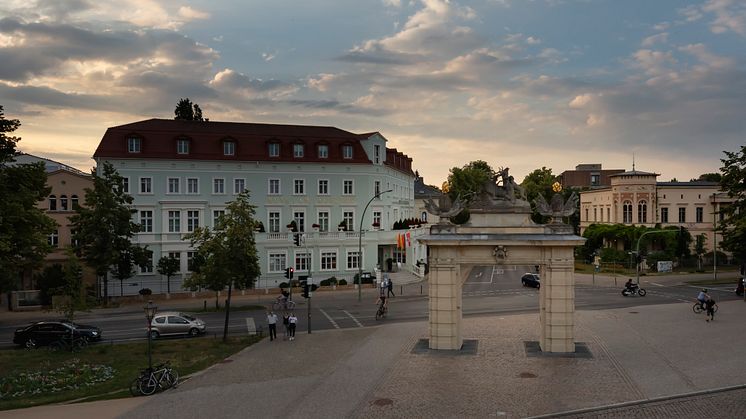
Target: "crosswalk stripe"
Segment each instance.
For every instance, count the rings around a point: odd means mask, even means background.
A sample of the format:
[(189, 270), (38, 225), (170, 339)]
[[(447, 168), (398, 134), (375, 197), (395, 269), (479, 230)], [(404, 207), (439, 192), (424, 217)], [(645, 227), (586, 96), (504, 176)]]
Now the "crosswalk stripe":
[(341, 310), (346, 314), (356, 323), (358, 327), (363, 327), (363, 326), (352, 314), (345, 310)]
[(327, 314), (323, 309), (319, 309), (319, 310), (331, 323), (336, 329), (340, 329), (340, 327), (332, 318), (332, 317)]

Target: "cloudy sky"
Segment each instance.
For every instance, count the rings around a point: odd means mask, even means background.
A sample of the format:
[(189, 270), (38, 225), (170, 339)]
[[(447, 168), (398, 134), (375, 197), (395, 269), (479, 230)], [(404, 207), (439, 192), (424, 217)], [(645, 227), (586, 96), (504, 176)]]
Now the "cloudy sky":
[(175, 103), (184, 96), (199, 104), (210, 120), (321, 125), (332, 125), (353, 132), (381, 131), (392, 146), (409, 155), (427, 183), (440, 185), (450, 169), (480, 158), (496, 166), (509, 166), (518, 179), (542, 165), (559, 173), (581, 163), (602, 163), (605, 168), (631, 168), (634, 154), (638, 169), (662, 173), (661, 180), (686, 180), (718, 169), (723, 150), (735, 151), (746, 139), (746, 1), (740, 0), (255, 0), (167, 1), (139, 0), (1, 0), (0, 5), (0, 105), (4, 105), (6, 117), (22, 120), (20, 150), (56, 159), (87, 171), (94, 164), (90, 158), (107, 127), (155, 117), (172, 119)]

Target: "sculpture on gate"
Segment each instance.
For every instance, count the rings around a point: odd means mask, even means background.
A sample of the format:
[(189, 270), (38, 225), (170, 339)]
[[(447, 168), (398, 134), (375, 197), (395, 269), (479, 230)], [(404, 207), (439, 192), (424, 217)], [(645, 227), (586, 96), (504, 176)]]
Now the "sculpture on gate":
[(447, 194), (443, 194), (439, 199), (437, 206), (431, 198), (427, 199), (424, 204), (427, 211), (432, 214), (439, 216), (439, 220), (438, 224), (452, 224), (450, 218), (460, 213), (465, 207), (464, 202), (459, 195), (454, 202), (450, 202), (450, 199)]
[(524, 189), (514, 181), (514, 177), (509, 174), (509, 168), (500, 167), (491, 178), (485, 181), (480, 192), (470, 205), (470, 208), (483, 209), (487, 209), (513, 207), (528, 207), (530, 206), (526, 199), (526, 194)]
[(562, 223), (562, 218), (570, 216), (576, 211), (578, 204), (578, 196), (574, 191), (569, 198), (565, 201), (560, 193), (562, 189), (560, 182), (556, 182), (551, 186), (555, 193), (549, 204), (541, 194), (538, 195), (534, 201), (537, 211), (542, 215), (551, 217), (551, 224), (558, 224)]

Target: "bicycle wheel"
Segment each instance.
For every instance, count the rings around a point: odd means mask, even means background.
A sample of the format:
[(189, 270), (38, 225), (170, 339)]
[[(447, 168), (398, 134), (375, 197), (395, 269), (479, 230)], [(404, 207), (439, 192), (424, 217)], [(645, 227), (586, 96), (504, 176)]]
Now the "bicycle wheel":
[(295, 302), (291, 301), (287, 301), (286, 304), (287, 310), (293, 310), (295, 307)]
[(166, 388), (171, 387), (177, 387), (178, 385), (179, 374), (178, 373), (175, 369), (171, 368), (170, 368), (165, 372), (164, 379), (164, 380), (166, 384)]
[(141, 377), (136, 377), (131, 383), (129, 387), (130, 392), (132, 396), (136, 397), (142, 395), (140, 388)]
[(151, 373), (150, 375), (140, 380), (139, 386), (140, 392), (144, 395), (151, 395), (155, 393), (158, 387), (158, 383), (156, 379), (154, 374)]
[(713, 308), (715, 313), (716, 312), (718, 311), (718, 306), (716, 303)]
[(693, 309), (694, 313), (699, 314), (704, 310), (702, 306), (698, 303), (695, 303), (692, 309)]

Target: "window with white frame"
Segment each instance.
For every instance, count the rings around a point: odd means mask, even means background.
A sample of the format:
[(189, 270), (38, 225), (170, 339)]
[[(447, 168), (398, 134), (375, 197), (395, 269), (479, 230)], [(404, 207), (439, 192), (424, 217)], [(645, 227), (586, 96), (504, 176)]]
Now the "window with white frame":
[(145, 233), (149, 233), (153, 232), (153, 210), (140, 210), (140, 218), (141, 232)]
[(280, 179), (269, 179), (269, 183), (268, 192), (269, 195), (280, 195), (281, 191), (280, 186)]
[(595, 222), (596, 220), (597, 222), (597, 214), (598, 210), (597, 208), (593, 208), (594, 212), (593, 210), (594, 218), (593, 216)]
[(143, 194), (152, 194), (152, 179), (149, 177), (142, 177), (144, 178), (140, 178), (140, 193)]
[(678, 222), (681, 223), (685, 223), (686, 221), (686, 209), (685, 207), (682, 207), (678, 208)]
[(632, 202), (630, 201), (624, 201), (623, 206), (623, 223), (627, 224), (632, 223)]
[(49, 198), (49, 208), (47, 208), (51, 211), (56, 211), (57, 209), (57, 199), (55, 195), (50, 195)]
[(268, 146), (268, 151), (269, 157), (279, 157), (280, 153), (280, 144), (278, 143), (269, 143)]
[(286, 254), (277, 252), (277, 253), (270, 252), (268, 255), (268, 259), (269, 267), (268, 272), (281, 272), (285, 270), (287, 266), (286, 263)]
[(318, 158), (321, 159), (327, 159), (329, 155), (329, 150), (328, 145), (319, 145), (317, 150), (318, 152)]
[(343, 214), (343, 221), (345, 222), (346, 226), (346, 231), (354, 231), (354, 212), (352, 211), (344, 211)]
[(354, 193), (354, 181), (352, 180), (343, 180), (343, 195), (353, 195)]
[(381, 187), (381, 182), (379, 181), (375, 181), (374, 184), (374, 195), (378, 196), (379, 200), (380, 199)]
[(77, 195), (72, 195), (71, 198), (71, 208), (72, 210), (76, 210), (79, 206), (79, 199)]
[(140, 272), (140, 273), (144, 274), (148, 274), (153, 273), (153, 252), (151, 251), (149, 252), (148, 253), (146, 263), (143, 265), (139, 266)]
[(326, 271), (337, 270), (337, 251), (321, 251), (321, 270)]
[(225, 179), (221, 178), (216, 178), (214, 179), (213, 180), (213, 194), (224, 194), (225, 192)]
[(192, 232), (197, 228), (199, 227), (199, 211), (197, 210), (188, 210), (187, 213), (187, 232)]
[(128, 194), (130, 193), (129, 182), (129, 177), (122, 177), (123, 187), (123, 192)]
[(360, 256), (360, 252), (356, 251), (347, 251), (347, 265), (346, 269), (349, 270), (358, 269), (361, 265)]
[(309, 270), (311, 255), (310, 257), (310, 253), (303, 252), (295, 253), (295, 266), (294, 264), (295, 271), (307, 271)]
[(319, 231), (322, 232), (328, 232), (329, 230), (329, 220), (330, 216), (328, 211), (322, 211), (318, 212), (318, 217)]
[(662, 223), (668, 223), (669, 221), (669, 210), (667, 207), (663, 207), (662, 209), (661, 207), (660, 218), (661, 218), (660, 221)]
[(346, 159), (352, 159), (353, 157), (353, 149), (352, 145), (343, 145), (342, 150), (343, 158)]
[(245, 179), (241, 178), (237, 178), (235, 179), (234, 180), (234, 194), (239, 194), (243, 192), (246, 188), (245, 187)]
[(48, 244), (53, 247), (58, 247), (59, 243), (59, 234), (58, 230), (53, 230), (48, 236)]
[(176, 194), (180, 193), (180, 179), (178, 178), (168, 178), (168, 188), (167, 190), (169, 194)]
[(168, 252), (168, 257), (174, 259), (178, 262), (177, 265), (179, 267), (177, 272), (180, 272), (181, 270), (181, 262), (180, 264), (181, 257), (181, 253), (179, 252)]
[(374, 163), (376, 164), (380, 164), (380, 145), (374, 145)]
[(235, 155), (235, 142), (233, 141), (224, 141), (223, 144), (223, 149), (224, 155), (228, 156), (232, 156)]
[(426, 224), (428, 215), (427, 211), (422, 211), (420, 219), (424, 224), (425, 222)]
[(189, 140), (187, 139), (179, 139), (177, 142), (177, 153), (180, 154), (189, 154)]
[(62, 211), (66, 211), (69, 209), (68, 206), (68, 200), (67, 196), (63, 194), (63, 195), (60, 196), (60, 210)]
[(188, 251), (187, 254), (187, 272), (193, 272), (194, 270), (194, 260), (196, 255), (196, 251)]
[(293, 152), (294, 158), (300, 158), (304, 157), (304, 145), (302, 144), (294, 144), (293, 147)]
[(696, 221), (697, 223), (701, 223), (703, 222), (704, 208), (702, 207), (696, 207), (695, 212)]
[(297, 225), (298, 231), (301, 232), (305, 232), (305, 212), (303, 211), (296, 211), (293, 213), (293, 217)]
[(268, 213), (268, 217), (269, 233), (280, 233), (280, 225), (281, 219), (280, 212), (276, 211), (272, 211)]
[(197, 178), (187, 178), (187, 193), (190, 194), (199, 194), (199, 179)]
[(213, 229), (218, 229), (219, 223), (220, 218), (224, 215), (225, 215), (225, 210), (213, 210)]
[(641, 223), (647, 223), (647, 202), (644, 200), (638, 202), (638, 222)]
[(373, 211), (373, 225), (376, 226), (381, 226), (381, 212), (379, 211)]
[(304, 181), (303, 179), (295, 179), (294, 182), (294, 195), (303, 195), (305, 194)]
[(329, 193), (329, 181), (325, 179), (319, 179), (318, 182), (318, 195), (328, 195)]
[(176, 210), (168, 210), (168, 232), (173, 233), (178, 233), (181, 231), (180, 224), (181, 219), (181, 215), (180, 211)]
[(142, 140), (139, 138), (135, 137), (132, 137), (128, 138), (128, 152), (131, 153), (140, 153), (141, 151), (141, 146)]

